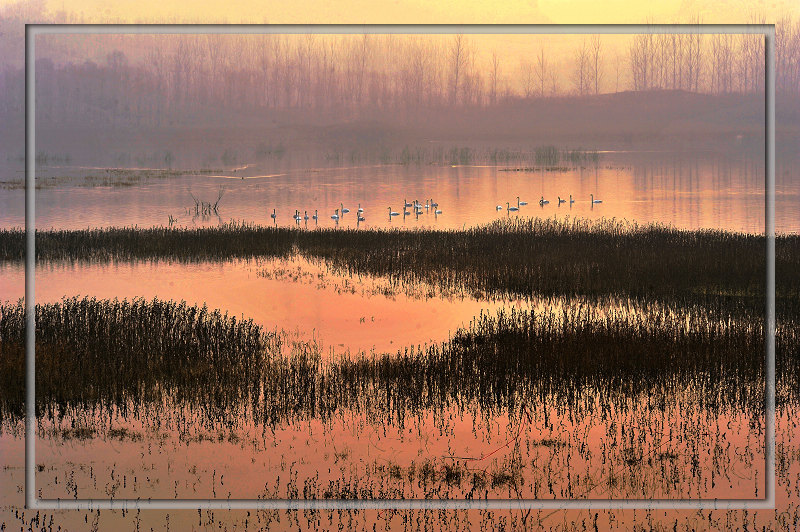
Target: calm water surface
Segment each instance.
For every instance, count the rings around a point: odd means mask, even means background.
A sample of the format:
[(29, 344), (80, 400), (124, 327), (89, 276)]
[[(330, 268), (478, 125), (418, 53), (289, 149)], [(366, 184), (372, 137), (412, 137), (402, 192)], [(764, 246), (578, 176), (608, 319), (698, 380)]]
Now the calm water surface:
[[(564, 163), (555, 170), (529, 164), (455, 166), (447, 165), (377, 165), (293, 167), (252, 164), (209, 174), (143, 178), (123, 186), (78, 186), (86, 175), (107, 176), (102, 169), (71, 166), (43, 166), (38, 169), (41, 188), (36, 191), (36, 223), (39, 228), (73, 229), (91, 227), (168, 225), (170, 215), (178, 226), (209, 225), (233, 220), (285, 226), (295, 225), (294, 211), (310, 216), (302, 227), (420, 227), (459, 228), (485, 223), (502, 216), (615, 217), (644, 223), (655, 222), (693, 229), (708, 228), (759, 233), (764, 231), (764, 159), (742, 154), (606, 153), (595, 163)], [(778, 165), (776, 195), (776, 227), (779, 232), (800, 232), (800, 183), (793, 165)], [(0, 227), (21, 227), (24, 223), (24, 189), (8, 187), (0, 191)], [(221, 186), (225, 191), (216, 216), (195, 216), (193, 195), (200, 201), (215, 202)], [(430, 199), (439, 204), (440, 216), (430, 207), (417, 216), (411, 206), (403, 216), (403, 204), (418, 201), (423, 205)], [(330, 217), (342, 206), (351, 210), (336, 222)], [(517, 197), (529, 204), (516, 211), (507, 211), (506, 203), (516, 207)], [(366, 221), (358, 225), (355, 214), (360, 203)], [(558, 205), (558, 197), (568, 200), (571, 194), (575, 202)], [(602, 204), (591, 204), (591, 194)], [(401, 215), (389, 217), (389, 208)], [(520, 168), (534, 168), (528, 171), (507, 171)], [(540, 206), (542, 196), (551, 203)], [(276, 220), (269, 217), (275, 208)], [(312, 220), (316, 210), (320, 220)]]

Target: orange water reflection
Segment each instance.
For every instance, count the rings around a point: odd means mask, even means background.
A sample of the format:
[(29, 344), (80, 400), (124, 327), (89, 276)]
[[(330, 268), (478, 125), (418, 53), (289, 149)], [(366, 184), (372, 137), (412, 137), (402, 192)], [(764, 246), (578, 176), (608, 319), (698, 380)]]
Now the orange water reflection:
[[(97, 433), (85, 440), (55, 435), (49, 422), (42, 425), (37, 446), (37, 482), (43, 497), (186, 498), (322, 498), (326, 497), (395, 498), (464, 497), (566, 499), (589, 498), (755, 498), (764, 495), (763, 429), (747, 414), (728, 412), (714, 418), (684, 402), (661, 411), (646, 407), (641, 399), (606, 416), (585, 410), (564, 412), (552, 405), (529, 405), (524, 413), (488, 415), (475, 409), (409, 413), (402, 424), (362, 413), (342, 412), (330, 420), (308, 419), (266, 430), (247, 422), (234, 429), (204, 428), (188, 413), (161, 415), (156, 426), (153, 419), (99, 419), (88, 425), (86, 416), (77, 419), (76, 426), (95, 426)], [(69, 429), (74, 423), (69, 417), (55, 426)]]
[[(285, 330), (305, 340), (317, 340), (325, 352), (364, 351), (391, 352), (413, 345), (447, 340), (451, 332), (466, 324), (483, 309), (497, 308), (502, 304), (458, 298), (428, 297), (421, 291), (413, 297), (395, 289), (386, 297), (387, 283), (371, 279), (354, 280), (333, 275), (321, 267), (298, 258), (287, 261), (260, 260), (202, 264), (148, 263), (101, 265), (47, 265), (36, 267), (36, 303), (56, 302), (63, 297), (87, 296), (105, 299), (141, 297), (180, 300), (252, 319), (269, 330)], [(0, 299), (15, 301), (24, 296), (24, 270), (19, 266), (5, 266), (0, 281)]]
[[(764, 231), (764, 177), (763, 154), (691, 154), (665, 153), (615, 153), (603, 155), (598, 163), (565, 164), (555, 170), (533, 166), (531, 171), (505, 171), (516, 168), (528, 168), (528, 163), (493, 165), (366, 165), (342, 168), (334, 166), (311, 167), (300, 164), (274, 173), (256, 163), (230, 176), (191, 175), (141, 181), (125, 187), (78, 187), (67, 180), (36, 191), (36, 225), (42, 229), (58, 229), (115, 226), (166, 226), (171, 215), (179, 226), (214, 224), (234, 220), (294, 227), (294, 211), (310, 216), (307, 221), (301, 218), (300, 227), (417, 227), (460, 228), (485, 223), (502, 216), (617, 217), (644, 223), (656, 222), (689, 229), (708, 228), (759, 233)], [(776, 192), (776, 227), (779, 232), (800, 232), (800, 188), (795, 165), (778, 168)], [(0, 190), (0, 227), (23, 226), (24, 217), (23, 189)], [(218, 216), (195, 216), (190, 192), (204, 201), (216, 200), (220, 185), (226, 187)], [(403, 202), (425, 204), (431, 198), (443, 213), (437, 216), (434, 208), (423, 209), (418, 216), (410, 206), (403, 217)], [(517, 196), (527, 203), (518, 213), (506, 211), (506, 202), (515, 205)], [(79, 176), (87, 170), (60, 168), (44, 171), (46, 175), (76, 172)], [(352, 211), (335, 221), (330, 218), (342, 205)], [(358, 223), (355, 214), (359, 204), (364, 210), (365, 223)], [(558, 198), (567, 199), (572, 195), (576, 203), (558, 205)], [(389, 218), (389, 207), (401, 215)], [(590, 204), (591, 194), (603, 204)], [(542, 207), (538, 202), (543, 197), (550, 201)], [(270, 216), (275, 208), (277, 214), (274, 223)], [(320, 220), (311, 218), (317, 211)]]

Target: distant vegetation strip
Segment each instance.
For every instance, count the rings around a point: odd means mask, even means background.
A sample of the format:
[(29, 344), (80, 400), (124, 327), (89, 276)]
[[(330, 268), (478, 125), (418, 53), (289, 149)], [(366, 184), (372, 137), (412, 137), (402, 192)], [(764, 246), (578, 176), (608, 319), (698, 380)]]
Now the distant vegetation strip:
[[(616, 296), (704, 299), (732, 299), (764, 306), (767, 240), (761, 236), (710, 230), (683, 230), (657, 225), (642, 225), (614, 220), (597, 221), (511, 218), (464, 230), (321, 229), (310, 231), (300, 229), (233, 223), (211, 228), (122, 228), (38, 231), (36, 235), (37, 261), (111, 261), (162, 260), (186, 262), (211, 261), (259, 257), (286, 257), (299, 253), (310, 259), (322, 260), (341, 273), (385, 276), (396, 282), (427, 282), (444, 290), (515, 296), (545, 295)], [(800, 305), (800, 235), (785, 235), (777, 237), (776, 268), (777, 296), (781, 304)], [(25, 254), (25, 238), (22, 230), (1, 230), (0, 235), (0, 261), (23, 261)]]

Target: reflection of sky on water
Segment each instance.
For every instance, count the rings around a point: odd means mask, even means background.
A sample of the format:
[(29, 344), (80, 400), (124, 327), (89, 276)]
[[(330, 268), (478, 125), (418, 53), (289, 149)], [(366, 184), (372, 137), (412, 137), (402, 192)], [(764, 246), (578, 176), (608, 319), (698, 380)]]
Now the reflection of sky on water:
[[(339, 227), (356, 227), (357, 206), (362, 206), (366, 220), (358, 227), (424, 227), (457, 228), (485, 223), (502, 216), (617, 217), (644, 223), (657, 222), (684, 228), (709, 228), (751, 232), (763, 232), (764, 204), (764, 171), (762, 162), (742, 156), (616, 153), (602, 156), (599, 163), (564, 163), (558, 170), (503, 171), (525, 165), (492, 166), (410, 165), (371, 165), (275, 167), (258, 163), (211, 174), (143, 178), (126, 186), (71, 186), (70, 179), (57, 179), (36, 191), (36, 224), (41, 229), (110, 226), (142, 226), (167, 225), (171, 214), (179, 225), (210, 224), (233, 220), (272, 224), (271, 214), (275, 208), (277, 225), (295, 226), (294, 213), (299, 210), (302, 227), (333, 226), (335, 208), (351, 210), (339, 219)], [(776, 230), (795, 233), (800, 229), (800, 185), (792, 184), (791, 171), (780, 167), (777, 174)], [(22, 226), (24, 222), (24, 189), (0, 189), (0, 227)], [(218, 216), (195, 217), (193, 195), (202, 201), (215, 202), (221, 185), (225, 189)], [(64, 167), (40, 167), (39, 176), (47, 177), (72, 175), (82, 177), (87, 171), (103, 176), (103, 171)], [(417, 214), (411, 206), (403, 217), (403, 202), (425, 204), (431, 198), (442, 212), (438, 217), (430, 207)], [(527, 204), (517, 212), (507, 212), (506, 202), (515, 207), (518, 195)], [(567, 200), (571, 194), (576, 203), (558, 203), (558, 197)], [(542, 207), (538, 204), (542, 196), (550, 202)], [(389, 207), (401, 215), (389, 218)], [(590, 204), (591, 194), (603, 204)], [(313, 221), (315, 210), (320, 221)]]

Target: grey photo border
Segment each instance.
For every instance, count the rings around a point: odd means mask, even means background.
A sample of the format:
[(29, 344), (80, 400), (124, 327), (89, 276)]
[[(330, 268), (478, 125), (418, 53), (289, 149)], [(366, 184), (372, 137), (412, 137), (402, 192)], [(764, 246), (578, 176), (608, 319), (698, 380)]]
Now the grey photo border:
[[(410, 24), (302, 24), (25, 24), (25, 221), (26, 243), (25, 274), (26, 343), (25, 390), (25, 507), (31, 509), (67, 510), (132, 509), (241, 509), (351, 510), (359, 509), (396, 510), (517, 509), (521, 510), (634, 509), (708, 510), (717, 509), (775, 509), (775, 222), (775, 26), (771, 24), (551, 24)], [(51, 499), (37, 498), (35, 484), (35, 435), (36, 425), (35, 402), (35, 166), (35, 36), (47, 34), (133, 34), (396, 34), (595, 34), (761, 34), (765, 40), (765, 233), (766, 240), (765, 391), (765, 481), (764, 499), (479, 499), (469, 500), (443, 499), (341, 500), (243, 499)]]

